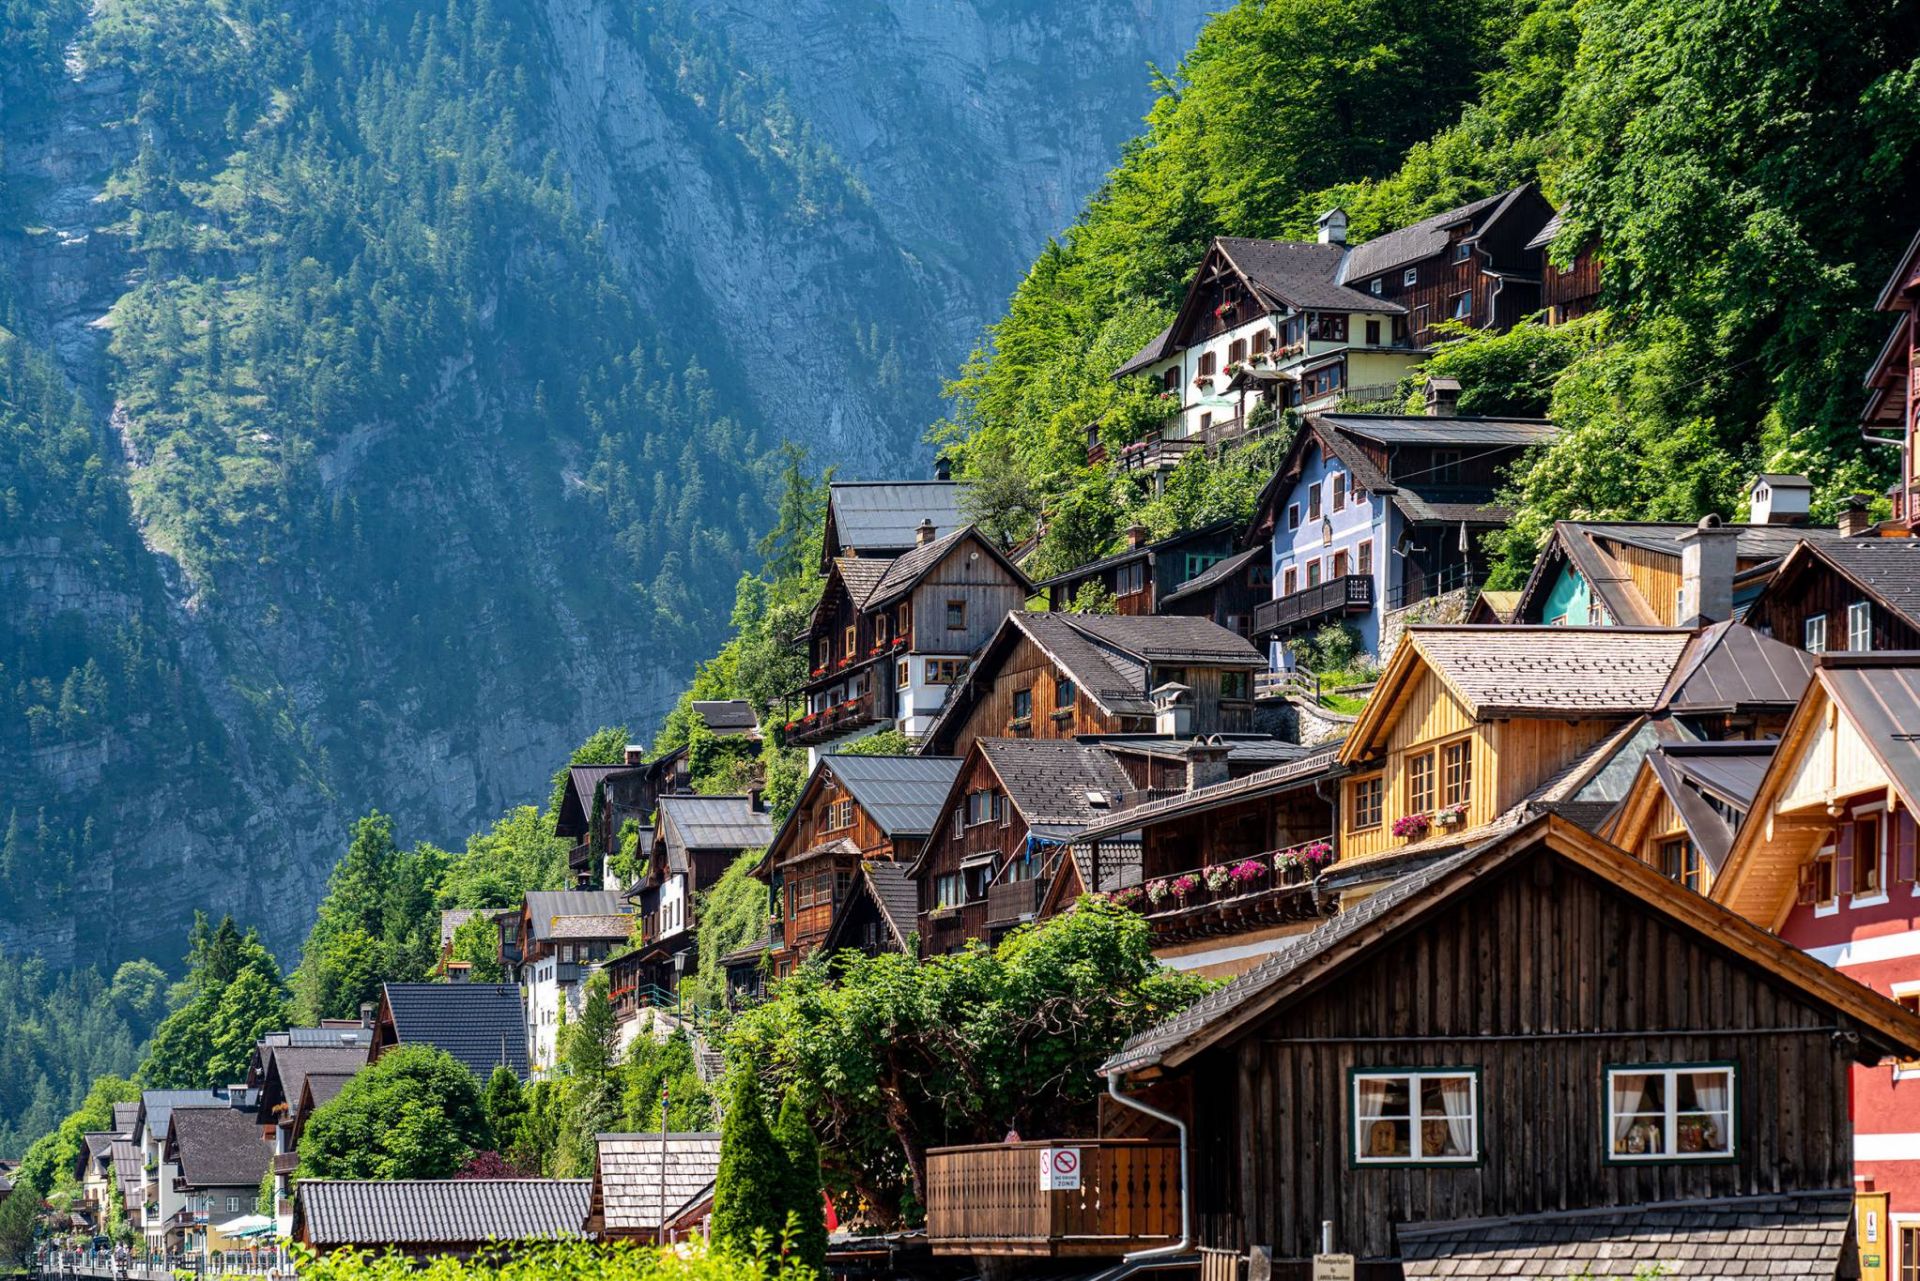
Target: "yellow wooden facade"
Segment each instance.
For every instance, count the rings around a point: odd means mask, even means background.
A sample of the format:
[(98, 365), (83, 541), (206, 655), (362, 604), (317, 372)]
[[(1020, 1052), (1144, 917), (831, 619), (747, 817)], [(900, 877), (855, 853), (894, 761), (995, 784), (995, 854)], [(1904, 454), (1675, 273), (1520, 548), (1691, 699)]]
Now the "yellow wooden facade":
[[(1667, 850), (1672, 842), (1692, 839), (1668, 793), (1651, 767), (1643, 760), (1619, 808), (1597, 834), (1662, 874), (1671, 875)], [(1698, 861), (1698, 884), (1690, 886), (1703, 893), (1710, 892), (1713, 874), (1711, 868), (1703, 858)]]

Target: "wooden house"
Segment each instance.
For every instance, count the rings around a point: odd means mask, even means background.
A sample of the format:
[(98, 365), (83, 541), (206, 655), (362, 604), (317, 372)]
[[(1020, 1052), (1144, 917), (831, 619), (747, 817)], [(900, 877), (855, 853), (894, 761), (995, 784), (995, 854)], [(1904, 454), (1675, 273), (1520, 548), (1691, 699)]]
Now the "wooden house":
[(503, 946), (502, 965), (518, 984), (526, 1019), (526, 1043), (535, 1075), (542, 1075), (557, 1063), (561, 1027), (581, 1014), (585, 983), (594, 967), (635, 940), (638, 924), (626, 897), (608, 890), (572, 890), (568, 891), (530, 891), (525, 894), (510, 935), (517, 941), (510, 953)]
[(1196, 758), (1215, 757), (1212, 768), (1203, 770), (1199, 758), (1189, 773), (1195, 787), (1118, 812), (1081, 830), (1056, 864), (1044, 890), (1038, 915), (1045, 920), (1070, 909), (1080, 896), (1096, 889), (1147, 917), (1155, 956), (1166, 966), (1217, 978), (1238, 975), (1312, 926), (1335, 900), (1315, 884), (1316, 875), (1332, 863), (1337, 745), (1304, 752), (1291, 761), (1234, 778), (1225, 775), (1226, 744), (1197, 741), (1190, 746)]
[[(855, 906), (856, 890), (867, 899), (864, 909), (896, 907), (898, 881), (892, 873), (880, 872), (884, 891), (877, 905), (861, 868), (872, 863), (906, 867), (918, 858), (961, 764), (956, 758), (847, 755), (826, 755), (815, 767), (789, 815), (771, 841), (755, 874), (768, 883), (780, 937), (767, 954), (773, 977), (781, 977), (826, 944), (838, 917)], [(848, 940), (880, 941), (856, 930)], [(911, 912), (905, 930), (912, 933)]]
[(786, 726), (788, 742), (809, 747), (814, 764), (826, 746), (891, 726), (916, 739), (926, 732), (972, 655), (993, 633), (1007, 613), (1022, 609), (1033, 587), (997, 546), (969, 524), (939, 538), (930, 519), (920, 526), (921, 543), (891, 560), (867, 556), (837, 557), (831, 564), (807, 634), (810, 674), (802, 687), (805, 711)]
[[(1916, 813), (1920, 813), (1920, 755), (1913, 738), (1920, 721), (1920, 653), (1830, 653), (1819, 658), (1806, 697), (1784, 732), (1710, 891), (1712, 897), (1812, 956), (1911, 1008), (1920, 1008), (1920, 885), (1915, 872)], [(1893, 1066), (1863, 1066), (1854, 1073), (1855, 1180), (1862, 1191), (1889, 1198), (1882, 1219), (1897, 1225), (1887, 1276), (1920, 1268), (1920, 1140), (1915, 1139), (1915, 1097), (1920, 1094), (1920, 1066), (1910, 1060)]]
[[(1110, 1253), (1157, 1244), (1205, 1275), (1230, 1276), (1251, 1256), (1277, 1281), (1306, 1281), (1324, 1248), (1356, 1256), (1356, 1278), (1623, 1276), (1627, 1267), (1681, 1277), (1852, 1275), (1854, 1138), (1847, 1107), (1851, 1067), (1920, 1055), (1920, 1018), (1560, 818), (1548, 816), (1446, 858), (1343, 910), (1296, 943), (1118, 1050), (1101, 1068), (1117, 1098), (1099, 1138), (1038, 1139), (1036, 1147), (1071, 1148), (1084, 1175), (1080, 1194), (1036, 1193), (1038, 1166), (1024, 1159), (989, 1184), (993, 1149), (936, 1150), (928, 1156), (928, 1232), (937, 1253), (1064, 1254), (1089, 1242)], [(1053, 1212), (1037, 1219), (1021, 1212), (1031, 1195)]]
[(1316, 750), (1291, 741), (1260, 734), (1221, 734), (1183, 739), (1152, 734), (1081, 735), (1079, 741), (1102, 747), (1126, 774), (1132, 787), (1123, 799), (1128, 807), (1174, 797), (1220, 782), (1240, 778), (1300, 759)]
[(1222, 521), (1150, 542), (1147, 527), (1135, 524), (1125, 531), (1126, 546), (1120, 551), (1034, 584), (1036, 591), (1045, 593), (1050, 611), (1070, 611), (1080, 590), (1092, 585), (1112, 595), (1117, 613), (1139, 615), (1165, 612), (1160, 605), (1172, 594), (1234, 554), (1235, 521)]
[(657, 802), (647, 873), (627, 893), (637, 915), (633, 950), (609, 971), (615, 1010), (624, 1022), (642, 1008), (675, 1000), (681, 978), (696, 968), (697, 894), (712, 887), (745, 852), (766, 848), (773, 832), (770, 816), (761, 806), (758, 795), (666, 795)]
[[(1791, 523), (1726, 523), (1558, 521), (1555, 525), (1508, 621), (1520, 624), (1662, 626), (1688, 625), (1697, 616), (1709, 622), (1733, 617), (1745, 611), (1790, 552), (1803, 543), (1839, 540), (1839, 531)], [(1683, 599), (1700, 600), (1704, 608), (1683, 608)]]
[(1464, 591), (1485, 580), (1488, 562), (1485, 537), (1506, 526), (1510, 512), (1496, 497), (1509, 468), (1529, 450), (1553, 439), (1558, 429), (1546, 420), (1425, 415), (1324, 413), (1310, 416), (1259, 498), (1246, 540), (1270, 551), (1271, 598), (1255, 607), (1254, 636), (1279, 641), (1343, 621), (1357, 629), (1362, 650), (1378, 654), (1386, 614), (1450, 591)]
[(1346, 773), (1340, 792), (1337, 854), (1342, 866), (1364, 875), (1366, 862), (1397, 855), (1424, 856), (1472, 842), (1523, 821), (1533, 808), (1575, 805), (1595, 824), (1625, 792), (1624, 769), (1607, 769), (1616, 758), (1635, 759), (1654, 742), (1645, 720), (1656, 708), (1693, 634), (1677, 629), (1421, 626), (1409, 628), (1338, 755)]
[(1811, 653), (1920, 649), (1920, 539), (1864, 536), (1807, 542), (1795, 547), (1752, 601), (1745, 616), (1749, 624)]
[(1915, 370), (1920, 364), (1920, 234), (1914, 235), (1875, 301), (1877, 310), (1895, 317), (1891, 331), (1875, 356), (1864, 381), (1868, 396), (1861, 417), (1865, 439), (1900, 451), (1899, 479), (1890, 491), (1893, 500), (1892, 527), (1910, 534), (1920, 525), (1920, 439), (1920, 381)]
[(1127, 777), (1102, 749), (1072, 740), (980, 738), (972, 742), (935, 817), (933, 830), (909, 873), (918, 888), (918, 930), (922, 957), (952, 952), (970, 940), (992, 940), (1017, 925), (1035, 919), (1048, 871), (1080, 830), (1110, 814), (1129, 785)]
[(606, 1133), (595, 1135), (595, 1161), (584, 1231), (594, 1239), (665, 1244), (687, 1238), (711, 1213), (712, 1196), (720, 1159), (720, 1135), (716, 1132), (654, 1132), (648, 1133)]
[(1156, 612), (1207, 619), (1239, 635), (1251, 638), (1256, 608), (1271, 598), (1271, 564), (1267, 547), (1257, 546), (1236, 552), (1197, 574), (1165, 595)]
[(1727, 859), (1735, 834), (1751, 807), (1775, 748), (1775, 739), (1663, 742), (1646, 753), (1618, 809), (1598, 828), (1598, 834), (1682, 886), (1698, 893), (1708, 893)]
[(1155, 733), (1174, 738), (1250, 732), (1254, 727), (1253, 676), (1267, 661), (1247, 640), (1205, 619), (1163, 616), (1095, 615), (1017, 612), (1008, 615), (949, 697), (946, 706), (923, 740), (921, 750), (927, 754), (960, 755), (979, 737), (1066, 738), (1090, 734)]
[(1548, 325), (1562, 325), (1586, 315), (1599, 307), (1602, 295), (1601, 267), (1597, 239), (1588, 238), (1562, 267), (1555, 263), (1552, 244), (1562, 231), (1562, 218), (1557, 211), (1527, 243), (1526, 249), (1541, 254), (1540, 302)]

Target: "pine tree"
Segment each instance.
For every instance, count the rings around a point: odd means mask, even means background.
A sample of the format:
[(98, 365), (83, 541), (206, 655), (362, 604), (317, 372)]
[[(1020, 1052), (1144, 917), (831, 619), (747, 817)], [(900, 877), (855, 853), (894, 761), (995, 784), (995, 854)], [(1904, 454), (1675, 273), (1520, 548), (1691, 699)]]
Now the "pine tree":
[(774, 1133), (786, 1159), (781, 1201), (789, 1226), (788, 1252), (792, 1260), (824, 1275), (827, 1237), (820, 1167), (820, 1146), (796, 1090), (789, 1089), (782, 1103)]
[(510, 1153), (519, 1145), (528, 1107), (524, 1089), (516, 1073), (509, 1067), (502, 1065), (495, 1068), (482, 1093), (482, 1108), (494, 1148), (503, 1153)]
[(746, 1254), (770, 1253), (780, 1248), (786, 1228), (783, 1195), (788, 1159), (767, 1123), (756, 1080), (751, 1071), (743, 1068), (734, 1072), (722, 1127), (721, 1157), (716, 1179), (712, 1239), (716, 1246)]

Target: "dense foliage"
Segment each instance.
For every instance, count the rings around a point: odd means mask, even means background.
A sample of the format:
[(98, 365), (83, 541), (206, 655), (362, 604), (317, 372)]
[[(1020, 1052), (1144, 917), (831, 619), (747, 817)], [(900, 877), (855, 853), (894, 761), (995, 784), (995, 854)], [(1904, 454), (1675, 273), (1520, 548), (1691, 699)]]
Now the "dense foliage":
[(255, 1045), (266, 1033), (288, 1027), (293, 1009), (278, 964), (251, 929), (243, 934), (229, 916), (213, 927), (200, 914), (190, 935), (187, 976), (172, 995), (173, 1008), (155, 1031), (139, 1076), (146, 1087), (167, 1089), (204, 1089), (244, 1080)]
[(742, 1014), (728, 1035), (729, 1058), (756, 1065), (773, 1086), (792, 1089), (822, 1142), (827, 1186), (883, 1219), (898, 1216), (922, 1196), (925, 1151), (940, 1144), (997, 1141), (1011, 1128), (1030, 1133), (1069, 1133), (1092, 1123), (1100, 1063), (1128, 1037), (1182, 1008), (1205, 989), (1204, 981), (1161, 969), (1151, 952), (1146, 923), (1137, 915), (1088, 898), (1069, 914), (1017, 932), (992, 949), (975, 943), (959, 953), (923, 962), (892, 952), (872, 958), (843, 952), (831, 963), (809, 963), (776, 987), (771, 1000)]
[(314, 1111), (300, 1140), (299, 1178), (399, 1179), (446, 1178), (456, 1174), (474, 1154), (495, 1146), (479, 1091), (470, 1070), (446, 1052), (430, 1046), (410, 1045), (391, 1050), (347, 1081), (335, 1097)]
[(92, 967), (55, 974), (44, 961), (0, 955), (0, 1155), (18, 1158), (32, 1140), (53, 1130), (69, 1112), (81, 1105), (92, 1082), (101, 1077), (129, 1077), (139, 1065), (142, 1049), (155, 1024), (166, 1013), (166, 976), (149, 961), (128, 961), (108, 980)]
[(773, 1248), (817, 1273), (824, 1273), (827, 1241), (819, 1146), (798, 1096), (789, 1090), (772, 1125), (769, 1121), (758, 1077), (750, 1069), (739, 1068), (731, 1075), (722, 1131), (721, 1156), (715, 1182), (711, 1238), (717, 1248), (757, 1254)]
[(556, 1277), (593, 1277), (601, 1281), (816, 1281), (797, 1261), (774, 1254), (740, 1254), (718, 1249), (659, 1249), (620, 1243), (557, 1242), (490, 1252), (470, 1261), (441, 1256), (425, 1264), (396, 1252), (374, 1257), (364, 1252), (343, 1251), (299, 1260), (300, 1275), (319, 1281), (495, 1281), (550, 1281)]

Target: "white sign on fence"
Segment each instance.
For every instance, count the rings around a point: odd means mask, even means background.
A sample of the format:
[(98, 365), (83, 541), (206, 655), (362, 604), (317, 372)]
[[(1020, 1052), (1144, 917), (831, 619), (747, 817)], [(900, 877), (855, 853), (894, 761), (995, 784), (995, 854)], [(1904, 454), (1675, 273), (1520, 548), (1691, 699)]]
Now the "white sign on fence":
[(1312, 1266), (1313, 1281), (1353, 1281), (1355, 1274), (1355, 1260), (1352, 1254), (1341, 1254), (1323, 1253), (1314, 1255)]
[(1078, 1190), (1081, 1186), (1081, 1167), (1080, 1150), (1076, 1148), (1046, 1148), (1039, 1151), (1040, 1167), (1040, 1190), (1045, 1191)]

